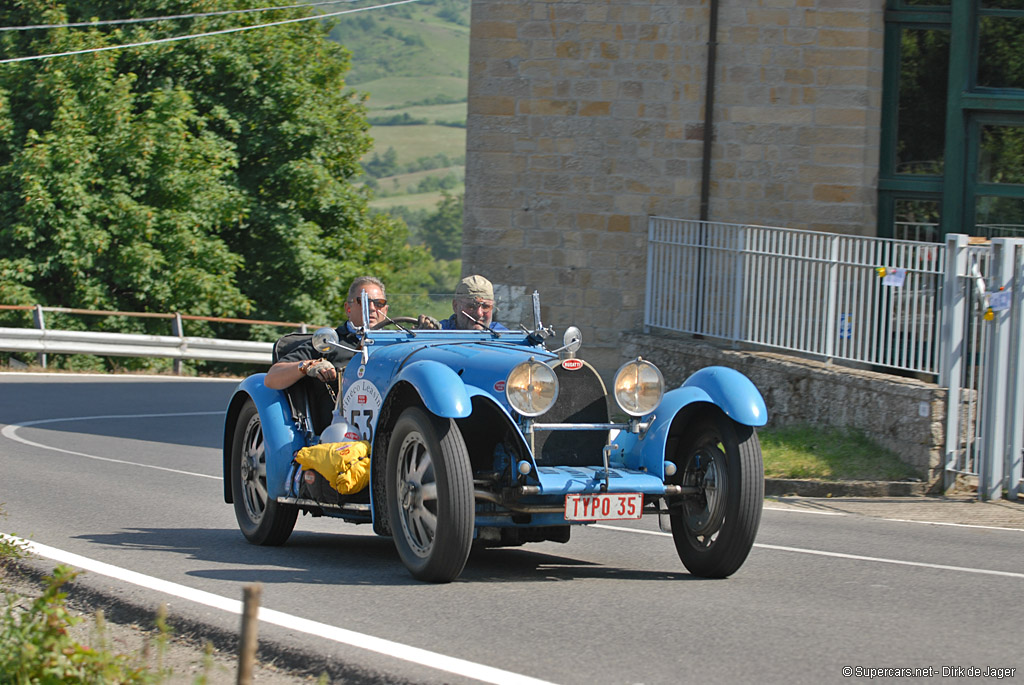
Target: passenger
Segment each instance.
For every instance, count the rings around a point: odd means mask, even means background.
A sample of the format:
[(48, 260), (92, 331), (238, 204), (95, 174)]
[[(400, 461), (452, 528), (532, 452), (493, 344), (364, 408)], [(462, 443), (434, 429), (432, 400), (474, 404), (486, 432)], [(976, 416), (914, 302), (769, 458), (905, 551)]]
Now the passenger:
[(452, 301), (453, 315), (439, 322), (431, 317), (424, 315), (419, 315), (417, 327), (422, 329), (465, 330), (480, 330), (509, 331), (507, 327), (492, 320), (495, 310), (495, 303), (492, 282), (480, 275), (473, 275), (462, 279), (456, 287), (455, 296)]
[[(332, 385), (337, 383), (338, 373), (355, 353), (344, 349), (334, 348), (324, 354), (314, 349), (312, 340), (307, 340), (280, 358), (269, 370), (264, 379), (264, 384), (271, 389), (285, 389), (307, 376)], [(387, 302), (384, 284), (377, 278), (370, 276), (362, 276), (353, 280), (347, 295), (345, 309), (348, 320), (336, 329), (340, 343), (356, 349), (360, 343), (356, 330), (363, 325), (361, 295), (364, 290), (369, 297), (369, 328), (383, 321), (387, 313)]]

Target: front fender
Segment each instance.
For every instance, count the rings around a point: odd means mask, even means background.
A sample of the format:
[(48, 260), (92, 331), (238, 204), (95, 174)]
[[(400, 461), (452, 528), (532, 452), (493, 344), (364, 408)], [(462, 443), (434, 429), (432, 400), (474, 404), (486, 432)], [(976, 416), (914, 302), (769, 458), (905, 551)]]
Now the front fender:
[(682, 388), (698, 388), (704, 391), (715, 405), (719, 407), (728, 417), (741, 424), (756, 427), (765, 425), (767, 421), (767, 410), (762, 396), (752, 382), (743, 374), (733, 369), (719, 366), (710, 366), (695, 372), (683, 383)]
[(287, 397), (283, 391), (266, 387), (264, 383), (265, 372), (246, 377), (236, 388), (229, 403), (225, 421), (223, 453), (223, 474), (225, 502), (230, 503), (234, 500), (231, 491), (231, 452), (239, 413), (246, 400), (250, 398), (257, 408), (260, 419), (266, 457), (268, 496), (272, 499), (285, 495), (284, 482), (287, 476), (293, 454), (306, 444), (302, 435), (295, 427)]
[(418, 394), (426, 408), (437, 416), (447, 418), (466, 418), (472, 413), (471, 397), (466, 385), (455, 371), (443, 364), (429, 360), (420, 360), (412, 363), (402, 368), (395, 378), (393, 385), (403, 381), (409, 383)]
[(654, 414), (648, 429), (642, 438), (637, 434), (620, 432), (613, 441), (618, 444), (627, 466), (633, 468), (644, 467), (651, 473), (664, 477), (665, 452), (669, 433), (678, 415), (689, 406), (698, 403), (714, 405), (730, 418), (742, 424), (755, 427), (764, 425), (767, 421), (767, 410), (762, 396), (750, 380), (738, 371), (724, 367), (713, 366), (702, 369), (691, 375), (681, 387), (667, 392)]

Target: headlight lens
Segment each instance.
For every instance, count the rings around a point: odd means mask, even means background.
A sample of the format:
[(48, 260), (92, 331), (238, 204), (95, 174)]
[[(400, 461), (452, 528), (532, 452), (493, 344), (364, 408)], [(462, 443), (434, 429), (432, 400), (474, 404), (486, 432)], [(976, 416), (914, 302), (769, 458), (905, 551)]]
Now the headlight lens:
[(638, 417), (651, 413), (659, 405), (664, 393), (664, 379), (659, 369), (650, 362), (638, 358), (623, 365), (616, 373), (614, 380), (614, 396), (619, 407), (628, 415)]
[(507, 377), (505, 389), (507, 399), (514, 410), (524, 416), (535, 417), (548, 411), (555, 403), (558, 393), (558, 381), (552, 368), (532, 358), (515, 366)]

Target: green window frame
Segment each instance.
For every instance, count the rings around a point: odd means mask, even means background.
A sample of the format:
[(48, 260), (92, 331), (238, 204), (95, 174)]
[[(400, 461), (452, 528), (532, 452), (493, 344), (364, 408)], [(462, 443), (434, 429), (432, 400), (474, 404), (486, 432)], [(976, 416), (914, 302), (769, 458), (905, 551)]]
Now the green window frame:
[[(980, 57), (979, 36), (1005, 20), (1024, 37), (1024, 0), (888, 0), (885, 21), (885, 48), (879, 183), (878, 236), (942, 240), (947, 233), (964, 232), (974, 235), (993, 235), (989, 218), (1005, 216), (1024, 227), (1024, 184), (1011, 172), (1012, 181), (994, 181), (981, 173), (992, 169), (993, 140), (1002, 140), (1004, 145), (1016, 144), (1018, 130), (1024, 134), (1024, 59), (1018, 71), (1015, 61), (1001, 70), (986, 62), (985, 80), (1003, 80), (1010, 84), (978, 85)], [(908, 31), (949, 33), (944, 115), (945, 121), (940, 165), (899, 165), (900, 86), (903, 73), (902, 37)], [(937, 208), (939, 216), (929, 223), (939, 226), (927, 232), (927, 238), (905, 232), (907, 207), (918, 210), (922, 207)], [(990, 43), (985, 43), (986, 52), (998, 55)], [(1011, 229), (1000, 229), (1003, 235), (1019, 235)]]

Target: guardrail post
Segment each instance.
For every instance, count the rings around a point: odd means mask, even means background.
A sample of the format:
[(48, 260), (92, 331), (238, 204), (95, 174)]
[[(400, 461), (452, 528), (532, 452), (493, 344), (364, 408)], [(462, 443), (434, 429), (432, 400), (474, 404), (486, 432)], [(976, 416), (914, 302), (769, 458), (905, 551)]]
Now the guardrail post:
[[(180, 312), (175, 312), (174, 318), (172, 321), (172, 335), (184, 339), (183, 324)], [(180, 375), (182, 370), (182, 360), (177, 358), (173, 360), (172, 367), (174, 375)]]
[(961, 442), (961, 426), (963, 367), (967, 344), (965, 320), (969, 303), (964, 292), (973, 292), (974, 284), (961, 282), (961, 276), (967, 275), (968, 237), (964, 234), (949, 234), (946, 240), (945, 271), (943, 283), (943, 308), (939, 386), (947, 388), (946, 411), (945, 448), (943, 479), (944, 492), (952, 489), (956, 483), (956, 470)]
[[(33, 310), (33, 317), (34, 327), (39, 330), (45, 330), (45, 322), (43, 310), (41, 304), (36, 304)], [(47, 356), (45, 352), (39, 352), (37, 355), (37, 361), (42, 368), (47, 368)]]

